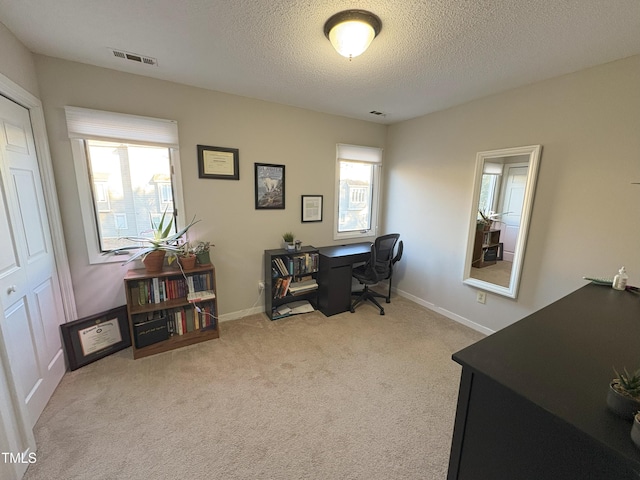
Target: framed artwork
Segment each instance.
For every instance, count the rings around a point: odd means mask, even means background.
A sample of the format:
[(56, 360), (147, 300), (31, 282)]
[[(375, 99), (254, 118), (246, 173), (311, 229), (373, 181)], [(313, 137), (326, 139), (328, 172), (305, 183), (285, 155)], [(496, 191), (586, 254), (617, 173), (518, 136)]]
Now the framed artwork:
[(255, 209), (285, 209), (285, 165), (255, 163)]
[(301, 220), (303, 223), (310, 222), (321, 222), (323, 214), (323, 195), (301, 195)]
[(128, 323), (126, 306), (122, 306), (81, 319), (60, 325), (64, 345), (70, 369), (72, 371), (132, 345)]
[(228, 148), (212, 146), (197, 145), (199, 178), (218, 179), (239, 180), (239, 150), (234, 148)]

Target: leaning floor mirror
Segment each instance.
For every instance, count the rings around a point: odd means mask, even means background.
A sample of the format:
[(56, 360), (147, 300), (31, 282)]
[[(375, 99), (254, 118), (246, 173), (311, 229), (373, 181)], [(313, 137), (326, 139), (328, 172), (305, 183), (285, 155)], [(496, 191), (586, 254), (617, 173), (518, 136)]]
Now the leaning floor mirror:
[(477, 154), (467, 248), (463, 282), (481, 289), (516, 299), (520, 281), (531, 214), (541, 150), (541, 145), (527, 146), (481, 152)]

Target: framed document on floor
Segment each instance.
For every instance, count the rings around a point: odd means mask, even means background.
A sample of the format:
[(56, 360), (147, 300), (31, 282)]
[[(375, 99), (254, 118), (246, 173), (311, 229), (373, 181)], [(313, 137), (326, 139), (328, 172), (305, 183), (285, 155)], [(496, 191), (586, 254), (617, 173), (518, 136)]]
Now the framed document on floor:
[(60, 326), (69, 366), (72, 371), (132, 345), (128, 324), (126, 306), (122, 306), (97, 314), (64, 324)]

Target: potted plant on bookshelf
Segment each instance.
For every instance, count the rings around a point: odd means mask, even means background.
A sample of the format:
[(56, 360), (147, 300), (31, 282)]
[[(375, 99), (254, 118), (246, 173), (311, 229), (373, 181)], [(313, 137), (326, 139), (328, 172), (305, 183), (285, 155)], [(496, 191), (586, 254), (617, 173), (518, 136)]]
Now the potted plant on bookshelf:
[(640, 410), (640, 368), (631, 375), (626, 368), (619, 374), (614, 368), (614, 372), (618, 376), (611, 382), (607, 397), (607, 405), (611, 411), (624, 418), (629, 419), (633, 419), (634, 415)]
[(184, 242), (181, 246), (180, 252), (177, 253), (177, 260), (181, 268), (186, 271), (194, 269), (196, 264), (197, 258), (195, 253), (189, 242)]
[(193, 218), (189, 224), (177, 232), (172, 234), (171, 231), (173, 224), (173, 216), (169, 217), (168, 223), (165, 224), (167, 211), (166, 209), (157, 225), (151, 218), (152, 232), (153, 235), (149, 237), (141, 236), (126, 236), (122, 238), (138, 243), (135, 245), (130, 245), (113, 249), (103, 254), (122, 254), (122, 252), (130, 250), (136, 250), (123, 264), (127, 264), (137, 259), (141, 259), (145, 267), (149, 273), (156, 273), (162, 271), (165, 257), (168, 252), (170, 261), (177, 257), (181, 252), (183, 247), (180, 243), (180, 239), (193, 225), (200, 221)]
[(489, 217), (486, 213), (481, 210), (477, 210), (479, 215), (477, 221), (477, 230), (489, 230), (491, 225), (491, 221)]
[(494, 222), (499, 222), (499, 217), (506, 214), (511, 212), (505, 212), (499, 213), (489, 212), (483, 211), (479, 209), (478, 212), (477, 226), (477, 230), (483, 230), (487, 231), (491, 229)]
[(284, 244), (284, 248), (289, 251), (293, 251), (295, 250), (295, 246), (294, 241), (295, 235), (291, 232), (287, 232), (282, 235), (282, 236)]
[(208, 242), (201, 241), (196, 244), (193, 250), (197, 258), (197, 263), (200, 265), (207, 265), (211, 264), (210, 253), (210, 248), (211, 244)]

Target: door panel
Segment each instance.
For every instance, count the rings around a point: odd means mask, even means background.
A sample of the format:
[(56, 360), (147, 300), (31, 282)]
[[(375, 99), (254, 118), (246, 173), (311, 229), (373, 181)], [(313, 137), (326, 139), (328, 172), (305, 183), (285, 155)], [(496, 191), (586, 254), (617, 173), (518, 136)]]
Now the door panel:
[[(3, 190), (0, 188), (0, 238), (2, 246), (0, 249), (0, 305), (10, 306), (20, 296), (13, 290), (18, 288), (14, 281), (14, 276), (20, 272), (16, 248), (13, 240), (12, 229), (9, 220), (7, 208), (6, 204), (4, 200)], [(27, 282), (23, 279), (19, 282), (22, 286)], [(0, 172), (0, 186), (2, 185), (2, 177)]]
[[(59, 327), (56, 322), (47, 322), (42, 320), (47, 318), (47, 312), (55, 311), (56, 307), (56, 303), (55, 290), (50, 279), (47, 279), (44, 283), (34, 289), (35, 302), (37, 307), (38, 328), (36, 329), (41, 331), (43, 348), (41, 352), (42, 361), (41, 363), (44, 368), (53, 360), (59, 352), (60, 348), (60, 336)], [(33, 329), (36, 330), (35, 324)]]
[(501, 240), (503, 243), (503, 252), (504, 260), (512, 261), (519, 233), (528, 171), (528, 166), (517, 165), (507, 165), (505, 173), (505, 181), (501, 193), (500, 212), (506, 212), (501, 217)]
[(12, 169), (12, 174), (15, 186), (18, 202), (19, 213), (20, 217), (27, 249), (27, 257), (30, 264), (37, 258), (34, 258), (47, 253), (45, 239), (45, 234), (41, 220), (43, 217), (37, 197), (37, 186), (32, 171)]
[(28, 155), (29, 153), (27, 137), (27, 133), (22, 126), (14, 124), (9, 120), (5, 120), (3, 124), (5, 132), (6, 144), (6, 150), (13, 151)]
[(5, 311), (5, 315), (3, 333), (8, 355), (10, 359), (21, 359), (16, 365), (12, 365), (12, 371), (14, 379), (21, 395), (25, 398), (30, 398), (40, 382), (40, 373), (35, 352), (32, 344), (23, 340), (31, 338), (29, 319), (26, 303), (24, 296)]
[(4, 315), (0, 315), (0, 335), (7, 353), (8, 371), (19, 396), (20, 408), (25, 414), (28, 427), (33, 427), (65, 371), (64, 357), (58, 330), (64, 317), (42, 185), (28, 110), (0, 96), (0, 191), (2, 202), (0, 210), (0, 225), (8, 227), (0, 229), (0, 243), (5, 251), (0, 258), (0, 296)]

